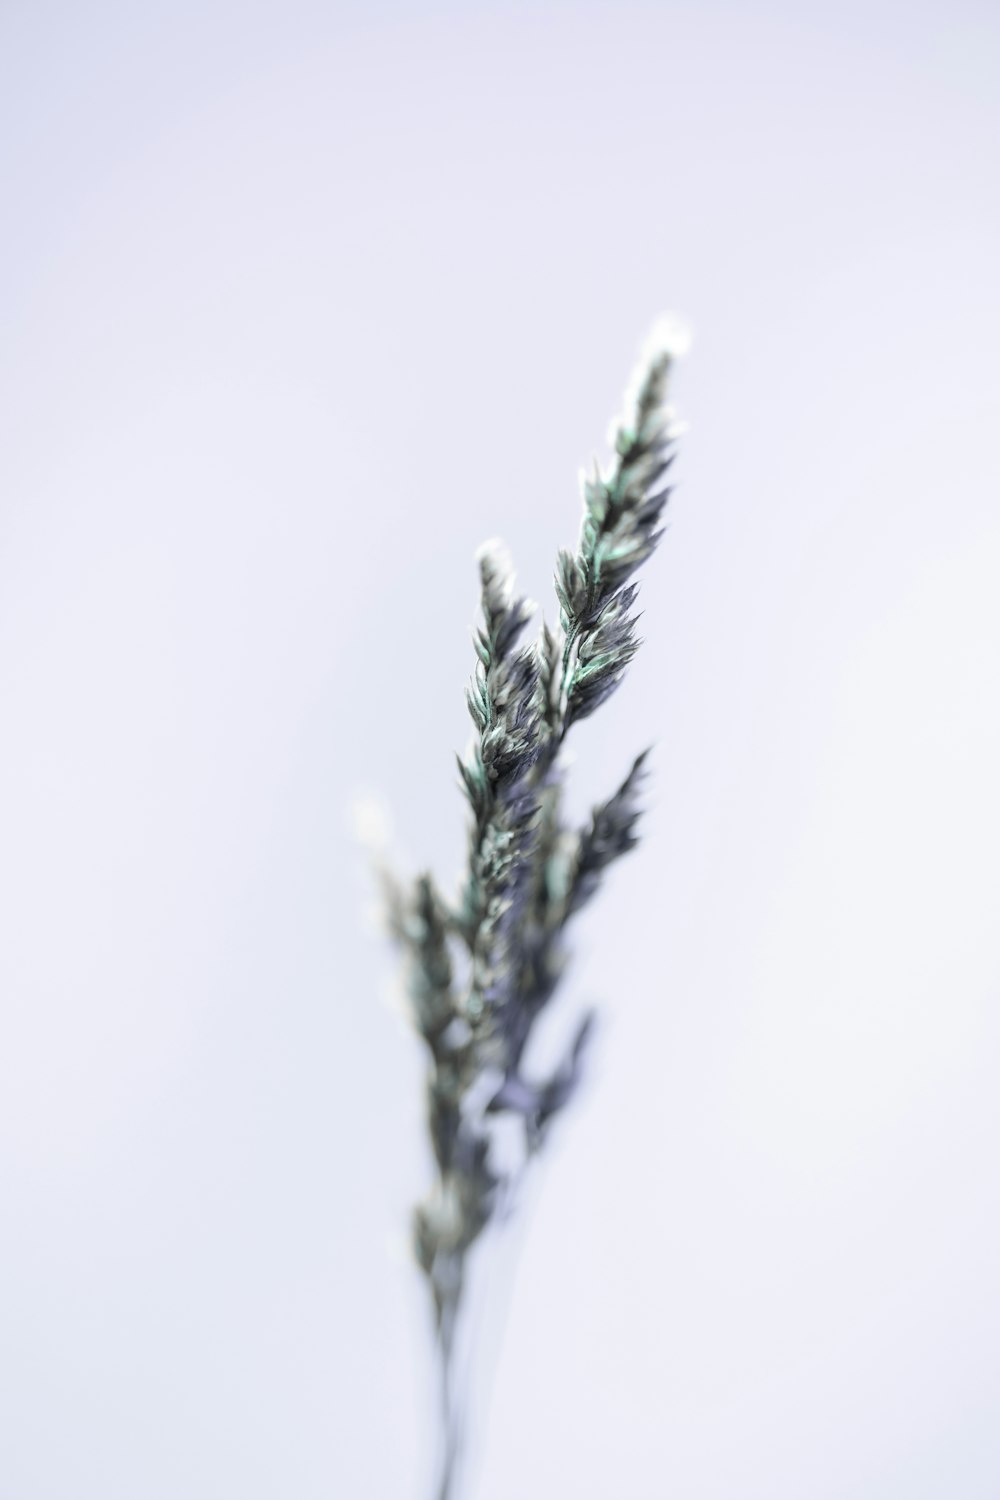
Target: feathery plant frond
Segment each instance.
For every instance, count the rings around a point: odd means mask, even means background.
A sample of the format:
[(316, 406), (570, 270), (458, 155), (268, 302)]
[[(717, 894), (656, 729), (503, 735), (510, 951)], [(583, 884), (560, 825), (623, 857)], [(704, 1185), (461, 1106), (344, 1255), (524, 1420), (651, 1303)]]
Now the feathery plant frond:
[(671, 489), (662, 483), (672, 463), (669, 418), (664, 403), (671, 356), (666, 350), (652, 357), (638, 387), (633, 411), (615, 434), (615, 461), (607, 475), (598, 470), (584, 482), (584, 516), (576, 554), (560, 551), (556, 579), (564, 642), (562, 682), (564, 701), (562, 733), (574, 722), (589, 715), (616, 690), (637, 648), (633, 607), (638, 587), (627, 582), (654, 550), (662, 534), (660, 523)]
[[(561, 809), (565, 770), (558, 755), (570, 728), (613, 695), (638, 647), (635, 573), (657, 548), (670, 490), (664, 481), (673, 459), (671, 415), (664, 402), (677, 340), (673, 335), (644, 360), (625, 416), (614, 434), (614, 458), (606, 472), (598, 468), (583, 483), (584, 513), (576, 550), (559, 552), (555, 581), (559, 624), (544, 624), (534, 644), (521, 644), (533, 609), (517, 592), (502, 548), (490, 543), (479, 552), (482, 622), (473, 639), (477, 659), (467, 698), (475, 738), (457, 766), (471, 813), (467, 870), (457, 902), (448, 904), (427, 873), (406, 887), (383, 869), (383, 897), (388, 929), (405, 954), (407, 985), (414, 1023), (428, 1050), (427, 1116), (437, 1175), (432, 1191), (413, 1213), (415, 1257), (431, 1288), (442, 1381), (444, 1453), (438, 1500), (453, 1497), (460, 1438), (460, 1414), (454, 1382), (455, 1343), (470, 1251), (490, 1223), (508, 1213), (524, 1170), (578, 1086), (594, 1022), (592, 1012), (580, 1019), (562, 1061), (547, 1079), (528, 1078), (522, 1065), (535, 1022), (553, 997), (567, 964), (566, 925), (595, 894), (608, 866), (636, 845), (640, 790), (648, 751), (638, 755), (620, 786), (579, 830), (567, 826)], [(500, 1115), (520, 1122), (524, 1154), (514, 1166), (501, 1164), (493, 1131)]]

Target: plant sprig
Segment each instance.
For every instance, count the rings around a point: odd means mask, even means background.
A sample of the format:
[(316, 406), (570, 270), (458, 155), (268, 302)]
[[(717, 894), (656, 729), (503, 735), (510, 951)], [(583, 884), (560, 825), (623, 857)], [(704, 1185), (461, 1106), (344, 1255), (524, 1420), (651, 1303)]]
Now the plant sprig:
[[(567, 964), (566, 926), (597, 891), (607, 868), (637, 843), (639, 795), (648, 751), (639, 755), (616, 790), (579, 830), (568, 827), (561, 808), (566, 771), (559, 754), (570, 728), (593, 713), (617, 690), (638, 647), (635, 573), (657, 548), (670, 489), (664, 482), (673, 459), (673, 430), (665, 396), (677, 340), (654, 349), (641, 366), (628, 409), (614, 434), (613, 462), (583, 480), (584, 512), (576, 551), (560, 551), (554, 581), (560, 616), (554, 629), (544, 623), (534, 644), (521, 644), (533, 610), (517, 592), (503, 551), (493, 543), (480, 551), (481, 624), (475, 634), (476, 668), (466, 696), (475, 736), (458, 769), (471, 814), (467, 868), (458, 900), (449, 904), (426, 873), (405, 886), (383, 871), (387, 926), (406, 957), (408, 991), (414, 1023), (428, 1050), (427, 1116), (437, 1180), (413, 1214), (413, 1242), (417, 1261), (430, 1286), (442, 1376), (444, 1453), (438, 1500), (452, 1496), (460, 1438), (459, 1406), (453, 1380), (455, 1341), (471, 1249), (491, 1223), (509, 1209), (525, 1167), (578, 1087), (594, 1022), (593, 1012), (580, 1018), (561, 1062), (547, 1078), (529, 1078), (523, 1064), (535, 1023), (554, 995)], [(493, 1134), (500, 1115), (520, 1120), (524, 1150), (518, 1164), (501, 1165)]]

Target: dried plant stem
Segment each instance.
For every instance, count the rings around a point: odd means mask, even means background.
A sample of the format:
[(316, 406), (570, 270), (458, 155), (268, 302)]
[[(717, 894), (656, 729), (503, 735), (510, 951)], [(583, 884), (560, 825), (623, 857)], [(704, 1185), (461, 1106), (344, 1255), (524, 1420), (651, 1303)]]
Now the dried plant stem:
[[(637, 648), (634, 573), (656, 548), (669, 489), (663, 482), (673, 458), (671, 421), (664, 397), (676, 342), (664, 341), (648, 355), (638, 374), (629, 407), (614, 436), (614, 462), (583, 482), (584, 514), (576, 552), (560, 552), (555, 576), (560, 618), (555, 630), (544, 624), (533, 646), (519, 644), (533, 611), (516, 592), (505, 559), (494, 545), (480, 553), (482, 623), (475, 636), (477, 666), (467, 697), (476, 736), (458, 768), (471, 811), (468, 864), (458, 901), (446, 902), (428, 873), (406, 886), (382, 870), (389, 929), (406, 955), (413, 1018), (428, 1050), (428, 1126), (437, 1171), (434, 1189), (413, 1213), (415, 1255), (431, 1290), (440, 1375), (443, 1447), (437, 1500), (454, 1500), (465, 1424), (456, 1377), (456, 1352), (470, 1252), (488, 1226), (509, 1214), (525, 1171), (578, 1084), (594, 1016), (583, 1014), (560, 1065), (547, 1079), (530, 1078), (523, 1065), (534, 1026), (554, 995), (566, 965), (565, 927), (592, 897), (608, 865), (634, 846), (645, 752), (637, 757), (616, 791), (579, 830), (566, 825), (561, 807), (565, 770), (559, 755), (570, 729), (614, 694)], [(516, 1164), (499, 1162), (494, 1127), (503, 1115), (521, 1122), (522, 1153)]]

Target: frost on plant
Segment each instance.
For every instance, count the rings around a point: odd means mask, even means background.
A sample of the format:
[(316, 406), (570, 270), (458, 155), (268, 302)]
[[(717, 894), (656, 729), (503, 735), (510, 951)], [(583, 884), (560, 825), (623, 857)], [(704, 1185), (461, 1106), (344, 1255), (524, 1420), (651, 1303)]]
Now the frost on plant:
[[(646, 752), (637, 756), (622, 781), (582, 828), (569, 827), (561, 807), (565, 772), (559, 753), (570, 729), (612, 697), (638, 647), (635, 573), (656, 549), (661, 536), (674, 431), (665, 399), (671, 363), (683, 340), (672, 323), (645, 354), (612, 437), (614, 458), (583, 481), (583, 517), (576, 549), (560, 551), (554, 580), (559, 622), (525, 643), (532, 612), (517, 588), (500, 544), (488, 544), (480, 551), (481, 622), (475, 636), (476, 664), (466, 697), (475, 732), (471, 749), (458, 765), (470, 812), (467, 868), (456, 900), (446, 899), (428, 873), (407, 884), (381, 870), (388, 926), (404, 955), (412, 1019), (427, 1048), (427, 1122), (436, 1171), (432, 1188), (413, 1214), (413, 1246), (431, 1294), (443, 1389), (444, 1457), (438, 1497), (452, 1495), (459, 1437), (459, 1409), (453, 1376), (455, 1342), (471, 1248), (513, 1202), (520, 1176), (577, 1086), (593, 1021), (591, 1012), (579, 1019), (563, 1059), (548, 1077), (531, 1076), (523, 1065), (533, 1027), (558, 987), (566, 963), (568, 923), (597, 891), (607, 866), (634, 846)], [(501, 1161), (494, 1130), (501, 1115), (518, 1123), (524, 1150), (514, 1166)]]

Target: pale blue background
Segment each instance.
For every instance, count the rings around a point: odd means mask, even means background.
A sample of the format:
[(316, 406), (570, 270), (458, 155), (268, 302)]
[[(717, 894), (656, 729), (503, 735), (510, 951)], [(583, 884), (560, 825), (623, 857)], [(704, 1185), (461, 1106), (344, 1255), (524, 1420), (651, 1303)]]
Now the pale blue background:
[(999, 14), (992, 4), (682, 5), (27, 4), (0, 7), (0, 411), (0, 1202), (0, 1500), (424, 1500), (432, 1415), (423, 1292), (401, 1249), (409, 1204), (426, 1182), (417, 1045), (384, 1003), (393, 967), (362, 919), (368, 897), (349, 817), (356, 793), (387, 793), (406, 857), (457, 876), (464, 840), (452, 753), (464, 746), (476, 545), (502, 531), (530, 594), (548, 602), (554, 548), (576, 536), (578, 467), (600, 449), (642, 334), (663, 307), (683, 310), (697, 336), (675, 386), (687, 433), (671, 530), (643, 585), (647, 643), (621, 696), (577, 735), (576, 808), (609, 789), (642, 743), (657, 741), (647, 841), (582, 925), (564, 1013), (594, 997), (605, 1005), (591, 1088), (531, 1194), (530, 1231), (505, 1250), (493, 1284), (511, 1315), (485, 1314), (492, 1417), (479, 1427), (478, 1500), (955, 1500), (1000, 1496), (1000, 1019), (1000, 517)]

